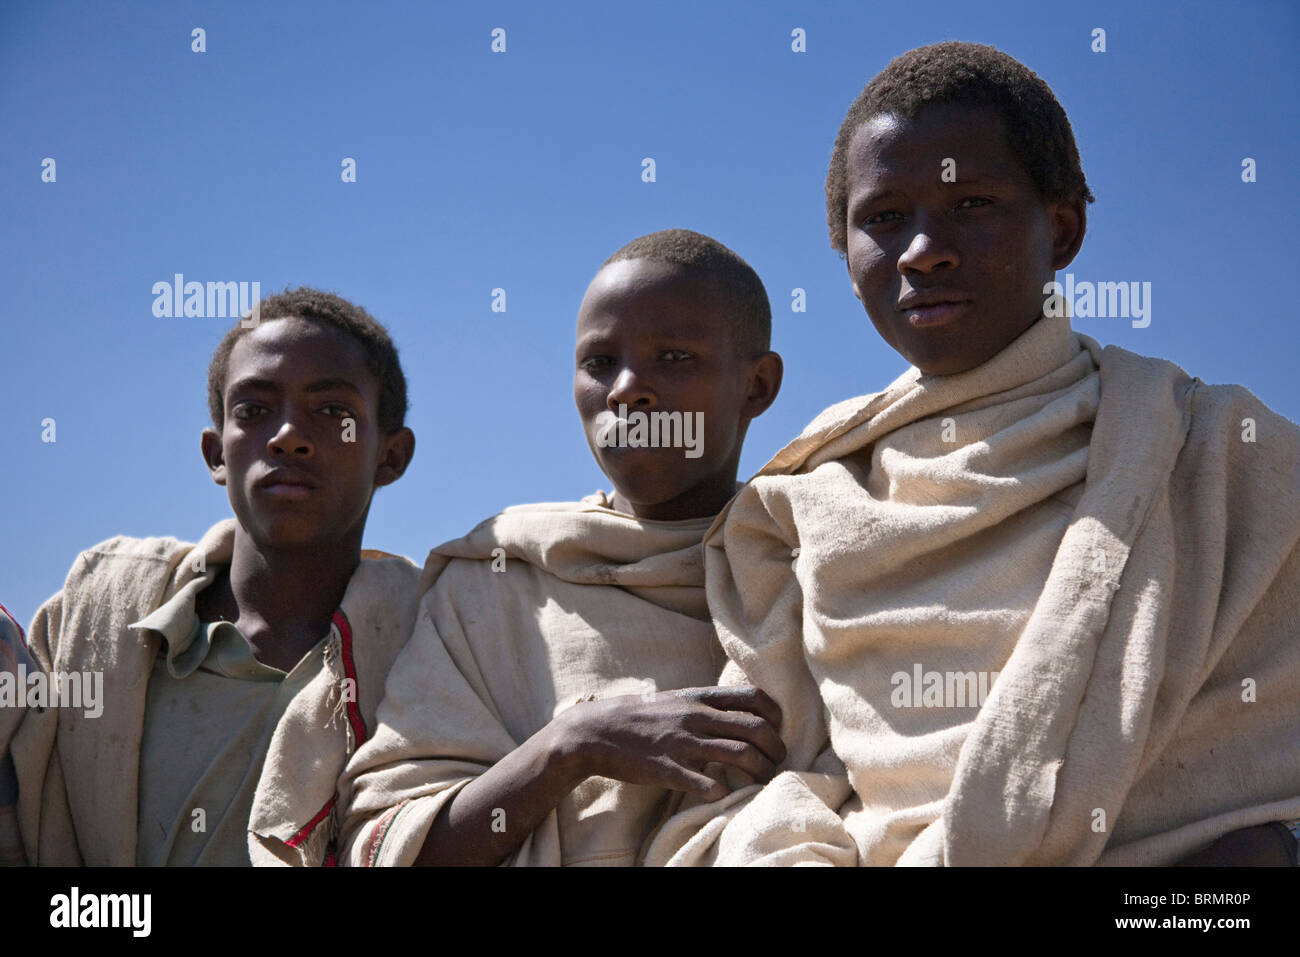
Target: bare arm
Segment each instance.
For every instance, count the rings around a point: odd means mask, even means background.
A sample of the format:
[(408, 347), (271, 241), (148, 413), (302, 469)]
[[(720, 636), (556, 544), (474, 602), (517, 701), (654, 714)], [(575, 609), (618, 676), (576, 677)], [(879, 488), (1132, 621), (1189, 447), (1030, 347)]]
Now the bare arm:
[(761, 780), (770, 779), (786, 752), (777, 733), (781, 713), (763, 691), (750, 687), (688, 689), (645, 696), (633, 695), (580, 704), (566, 711), (483, 774), (464, 787), (433, 821), (416, 864), (425, 865), (494, 865), (513, 852), (578, 783), (594, 774), (634, 783), (700, 793), (712, 801), (726, 794), (726, 787), (701, 772), (706, 763), (717, 762), (734, 766)]
[(1230, 832), (1208, 846), (1178, 861), (1176, 866), (1205, 866), (1216, 867), (1239, 866), (1296, 866), (1296, 842), (1286, 827), (1278, 823), (1271, 823)]

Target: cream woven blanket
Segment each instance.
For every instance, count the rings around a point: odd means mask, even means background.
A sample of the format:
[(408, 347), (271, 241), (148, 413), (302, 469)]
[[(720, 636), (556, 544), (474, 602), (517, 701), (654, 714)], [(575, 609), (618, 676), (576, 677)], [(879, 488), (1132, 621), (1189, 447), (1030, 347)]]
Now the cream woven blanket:
[(753, 680), (782, 705), (789, 758), (777, 780), (676, 814), (647, 846), (646, 863), (1167, 864), (1228, 830), (1300, 814), (1300, 430), (1239, 387), (1208, 387), (1166, 361), (1144, 358), (1071, 332), (1067, 319), (1043, 319), (994, 359), (965, 374), (930, 378), (913, 369), (880, 393), (833, 406), (769, 463), (721, 515), (705, 540), (708, 597), (730, 665), (724, 681)]

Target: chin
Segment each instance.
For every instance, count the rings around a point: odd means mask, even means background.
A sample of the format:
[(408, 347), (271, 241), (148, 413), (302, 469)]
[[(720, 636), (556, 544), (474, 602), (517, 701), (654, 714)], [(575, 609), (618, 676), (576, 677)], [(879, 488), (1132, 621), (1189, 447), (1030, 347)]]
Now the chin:
[(658, 506), (671, 502), (689, 491), (689, 487), (686, 483), (667, 482), (661, 472), (649, 467), (644, 469), (606, 469), (605, 473), (619, 496), (630, 504), (646, 507)]
[(331, 530), (323, 527), (313, 515), (260, 515), (247, 522), (243, 516), (239, 518), (240, 524), (248, 535), (261, 548), (281, 550), (323, 545), (339, 536), (331, 534)]
[(927, 347), (913, 348), (906, 351), (898, 350), (904, 359), (917, 368), (925, 375), (936, 376), (947, 376), (969, 371), (992, 357), (975, 354), (969, 349), (948, 349), (936, 348), (940, 343), (927, 343)]
[(973, 361), (964, 358), (959, 359), (945, 359), (914, 361), (913, 364), (924, 374), (928, 376), (948, 376), (967, 372), (981, 364), (985, 360)]
[(618, 495), (629, 503), (643, 507), (651, 507), (664, 505), (680, 497), (687, 490), (674, 488), (666, 489), (661, 485), (649, 487), (643, 482), (616, 480), (611, 479)]

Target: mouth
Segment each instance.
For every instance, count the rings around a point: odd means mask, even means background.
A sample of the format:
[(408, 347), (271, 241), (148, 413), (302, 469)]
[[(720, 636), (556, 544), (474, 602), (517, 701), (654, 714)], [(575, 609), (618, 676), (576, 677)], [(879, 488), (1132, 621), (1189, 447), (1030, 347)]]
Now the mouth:
[(680, 425), (690, 413), (671, 413), (680, 417), (679, 427), (674, 428), (666, 421), (657, 420), (655, 416), (668, 414), (666, 410), (656, 409), (650, 412), (634, 409), (624, 418), (610, 411), (603, 411), (595, 417), (591, 437), (597, 455), (619, 457), (662, 456), (666, 449), (674, 449), (686, 439)]
[(302, 499), (311, 496), (320, 486), (306, 473), (293, 469), (275, 469), (256, 482), (254, 488), (259, 491), (276, 498), (287, 499)]
[(974, 302), (970, 297), (958, 291), (938, 290), (929, 290), (924, 292), (912, 291), (903, 296), (899, 301), (898, 310), (906, 316), (909, 324), (915, 328), (928, 328), (946, 325), (955, 321), (965, 314)]
[(599, 455), (622, 457), (642, 452), (645, 447), (628, 441), (628, 433), (634, 422), (630, 417), (621, 417), (610, 411), (602, 411), (596, 418), (592, 435)]

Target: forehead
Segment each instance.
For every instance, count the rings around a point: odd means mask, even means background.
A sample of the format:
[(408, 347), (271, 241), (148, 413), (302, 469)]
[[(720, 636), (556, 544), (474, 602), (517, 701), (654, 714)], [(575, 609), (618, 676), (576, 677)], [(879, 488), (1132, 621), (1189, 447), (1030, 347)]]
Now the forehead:
[(229, 356), (226, 373), (228, 386), (248, 377), (277, 382), (287, 387), (305, 382), (337, 378), (344, 379), (362, 390), (379, 385), (368, 369), (366, 352), (360, 342), (346, 333), (326, 324), (297, 317), (266, 319), (237, 340)]
[(578, 326), (579, 340), (589, 335), (609, 335), (621, 332), (636, 334), (658, 333), (729, 341), (728, 305), (715, 278), (674, 264), (643, 259), (613, 262), (601, 270), (589, 286), (579, 311)]
[(852, 186), (861, 187), (866, 180), (914, 180), (920, 183), (940, 184), (945, 161), (950, 159), (954, 162), (957, 183), (977, 179), (994, 179), (1032, 186), (1027, 172), (1009, 144), (1003, 119), (993, 107), (948, 103), (935, 103), (924, 106), (910, 119), (894, 113), (877, 114), (861, 125), (852, 138), (848, 152), (848, 175)]

